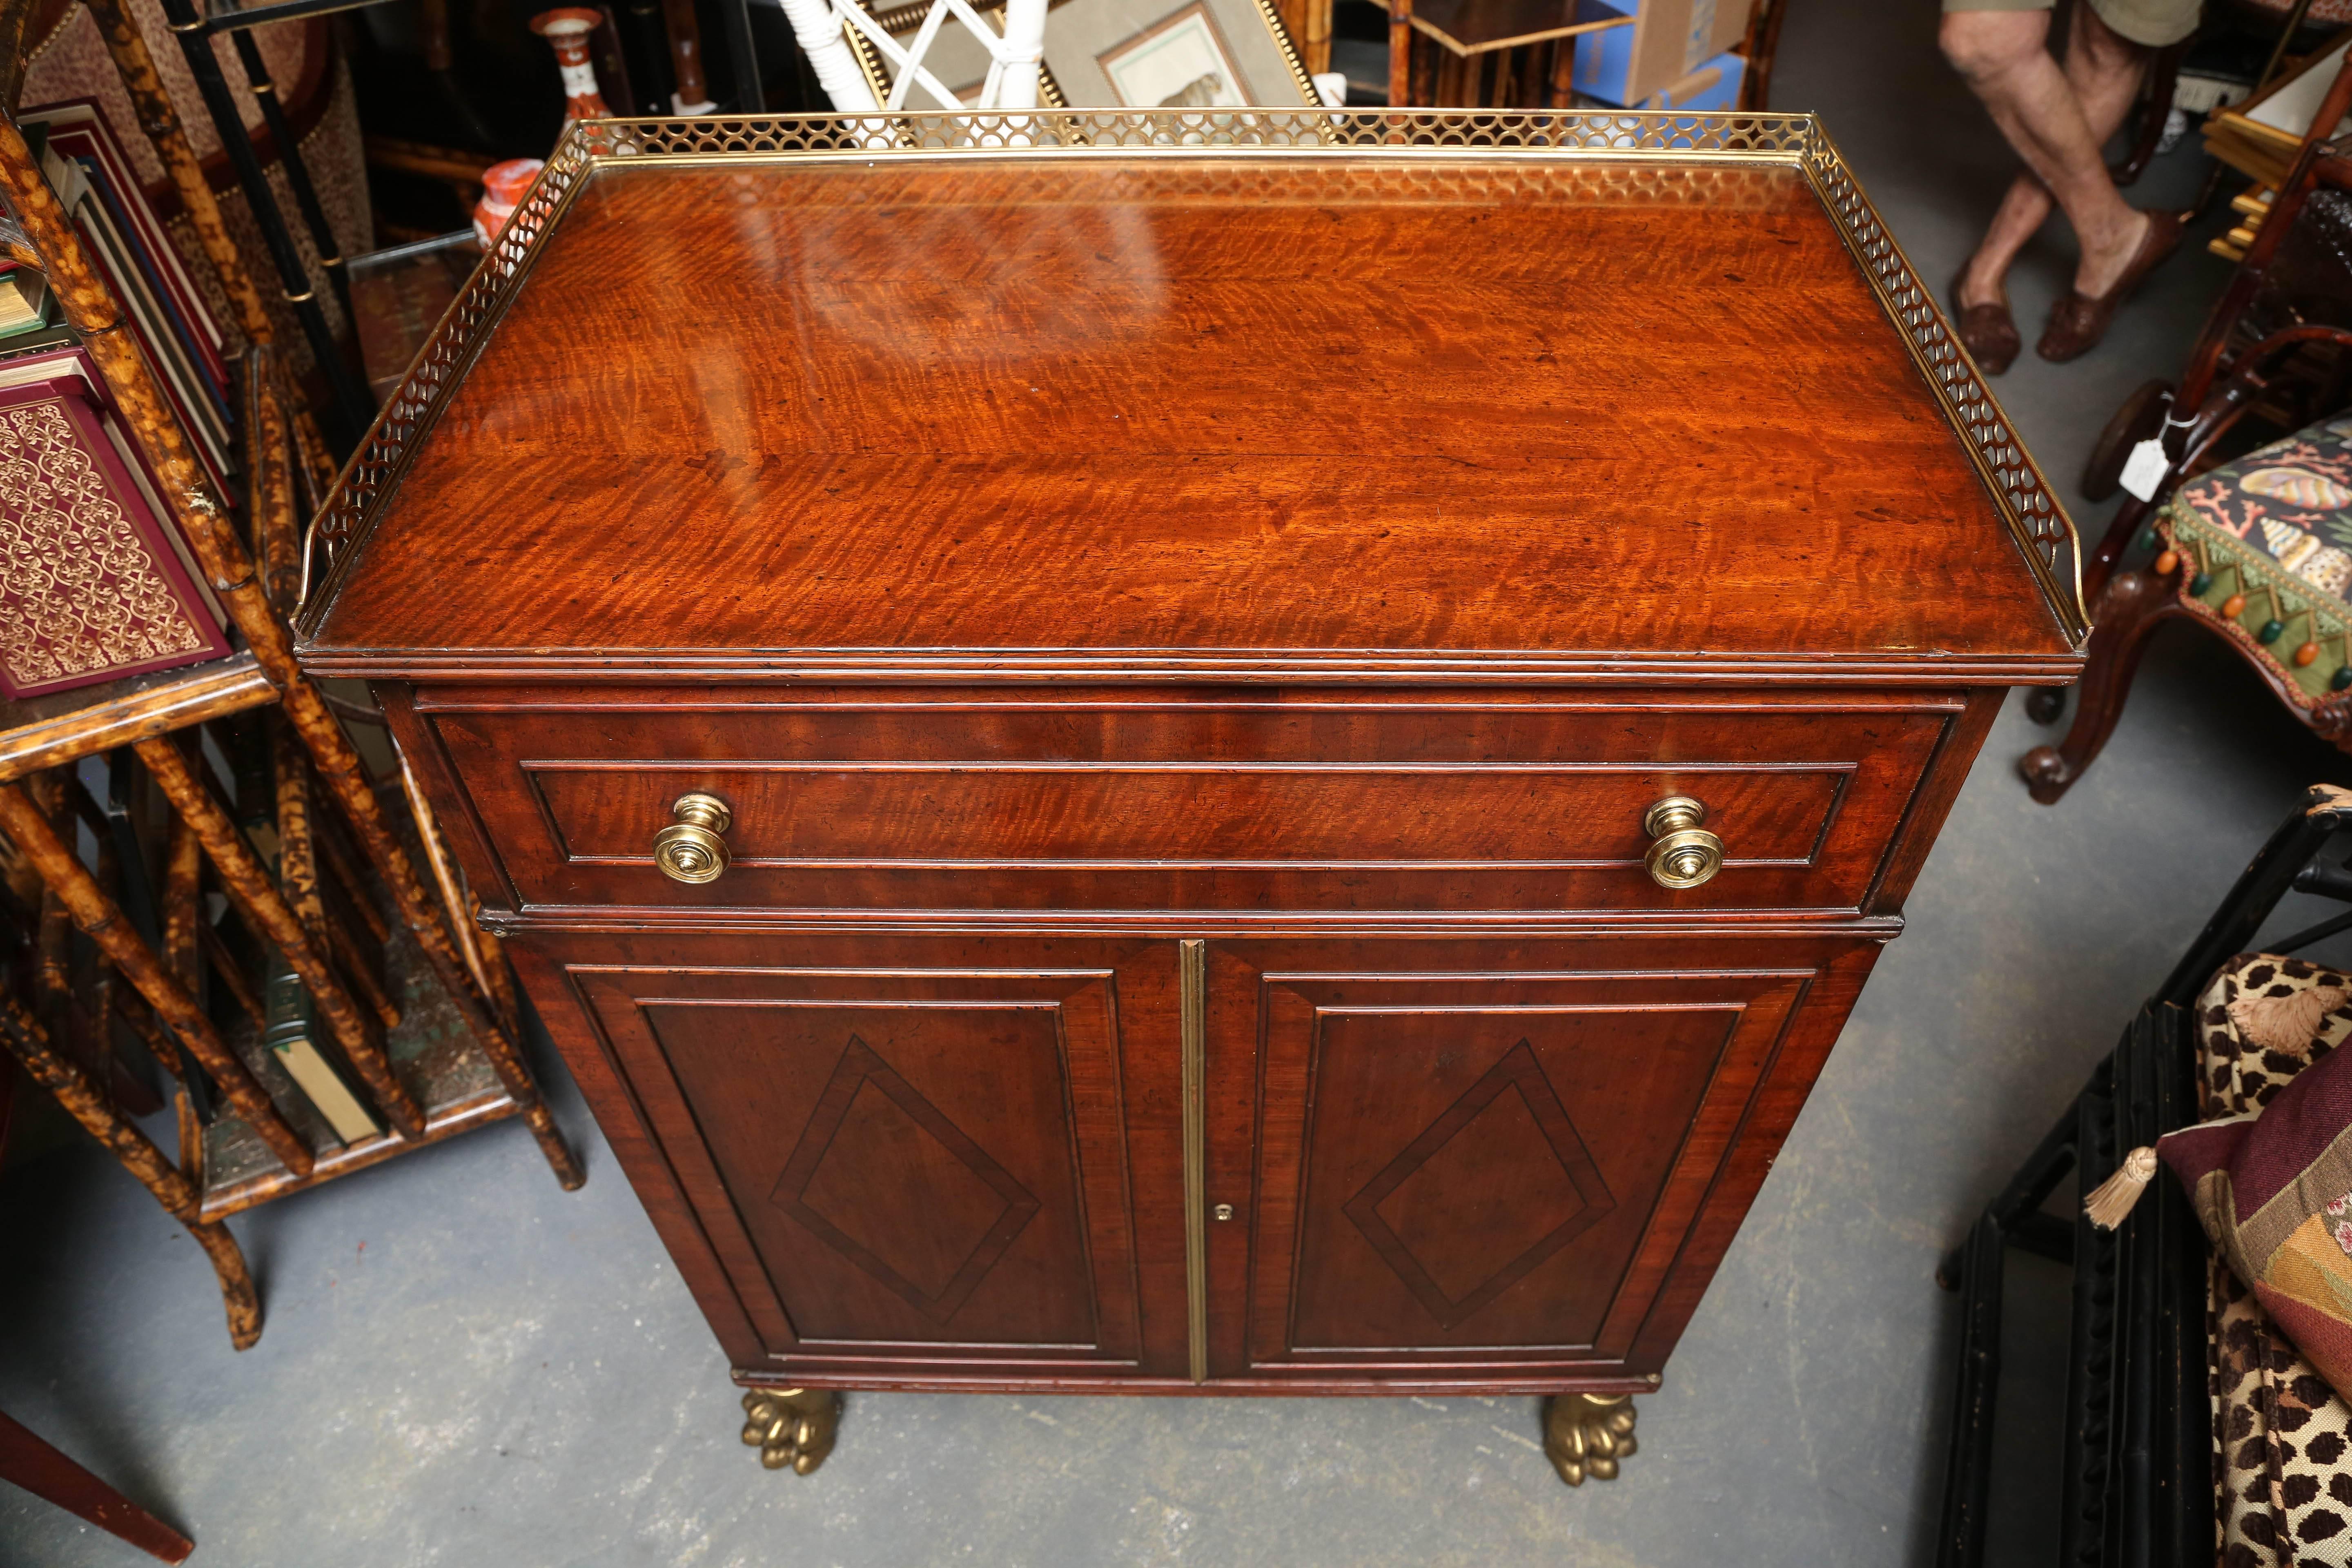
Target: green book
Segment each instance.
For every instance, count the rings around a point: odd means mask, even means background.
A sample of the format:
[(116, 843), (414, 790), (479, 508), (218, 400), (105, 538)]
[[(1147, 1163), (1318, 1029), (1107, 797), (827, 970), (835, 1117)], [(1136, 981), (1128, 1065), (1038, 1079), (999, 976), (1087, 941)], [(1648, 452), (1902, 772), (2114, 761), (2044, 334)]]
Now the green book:
[(291, 969), (275, 968), (265, 990), (265, 1042), (289, 1076), (346, 1145), (378, 1134), (383, 1129), (362, 1098), (312, 1039), (314, 1022), (308, 991)]

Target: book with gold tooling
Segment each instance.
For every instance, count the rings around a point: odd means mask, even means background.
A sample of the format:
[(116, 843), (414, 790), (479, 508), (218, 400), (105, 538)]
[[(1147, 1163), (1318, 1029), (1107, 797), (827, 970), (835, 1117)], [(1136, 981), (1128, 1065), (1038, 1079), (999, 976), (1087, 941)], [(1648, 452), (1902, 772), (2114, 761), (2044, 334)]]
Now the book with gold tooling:
[(0, 364), (0, 693), (13, 700), (198, 662), (229, 653), (221, 620), (140, 460), (100, 396), (83, 351), (70, 348)]

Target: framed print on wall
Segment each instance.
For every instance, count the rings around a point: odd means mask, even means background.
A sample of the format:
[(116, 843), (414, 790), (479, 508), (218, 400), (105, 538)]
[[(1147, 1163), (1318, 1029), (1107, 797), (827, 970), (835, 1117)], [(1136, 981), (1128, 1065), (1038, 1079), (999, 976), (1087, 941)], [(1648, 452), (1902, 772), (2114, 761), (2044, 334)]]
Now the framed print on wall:
[[(1294, 43), (1270, 0), (1053, 0), (1045, 23), (1041, 98), (1048, 106), (1071, 108), (1313, 107), (1318, 102)], [(943, 27), (926, 58), (926, 68), (946, 83), (977, 85), (988, 71), (988, 53), (959, 26)], [(906, 0), (887, 8), (865, 0), (886, 29), (903, 42), (912, 39), (929, 8), (926, 0)], [(851, 40), (880, 97), (889, 85), (881, 59), (851, 32)], [(979, 0), (975, 5), (993, 23), (995, 7)], [(1202, 79), (1211, 76), (1221, 85), (1212, 89)]]
[(1098, 57), (1097, 62), (1121, 107), (1181, 109), (1245, 106), (1254, 100), (1202, 0), (1199, 0)]

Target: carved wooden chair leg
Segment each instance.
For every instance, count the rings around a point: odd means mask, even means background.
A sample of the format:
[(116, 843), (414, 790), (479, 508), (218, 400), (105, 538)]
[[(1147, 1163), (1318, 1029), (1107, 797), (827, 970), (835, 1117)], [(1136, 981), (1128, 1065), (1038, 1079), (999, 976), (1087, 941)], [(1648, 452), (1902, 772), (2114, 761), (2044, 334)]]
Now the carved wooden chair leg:
[[(2095, 623), (2100, 618), (2104, 595), (2118, 561), (2145, 524), (2152, 506), (2135, 498), (2126, 497), (2095, 550), (2088, 554), (2082, 567), (2082, 591), (2084, 605)], [(2064, 711), (2066, 693), (2076, 686), (2033, 688), (2025, 700), (2025, 712), (2033, 722), (2048, 725), (2056, 722)]]
[(2059, 745), (2036, 747), (2020, 761), (2019, 769), (2035, 801), (2054, 805), (2100, 752), (2115, 727), (2150, 633), (2165, 619), (2183, 614), (2170, 582), (2147, 573), (2129, 572), (2113, 579), (2091, 637), (2074, 722)]
[(241, 1351), (257, 1342), (262, 1327), (261, 1310), (249, 1271), (236, 1241), (222, 1224), (200, 1219), (201, 1196), (193, 1182), (133, 1124), (117, 1113), (93, 1079), (58, 1052), (39, 1023), (16, 1001), (0, 993), (0, 1037), (32, 1079), (48, 1091), (89, 1133), (110, 1151), (192, 1234), (206, 1252), (219, 1276), (232, 1342)]
[(2099, 618), (2102, 602), (2120, 559), (2146, 526), (2154, 509), (2153, 504), (2127, 495), (2084, 566), (2082, 584), (2084, 602), (2095, 622)]
[(184, 1561), (194, 1551), (194, 1542), (129, 1500), (114, 1488), (6, 1415), (0, 1412), (0, 1477), (158, 1559), (174, 1564)]

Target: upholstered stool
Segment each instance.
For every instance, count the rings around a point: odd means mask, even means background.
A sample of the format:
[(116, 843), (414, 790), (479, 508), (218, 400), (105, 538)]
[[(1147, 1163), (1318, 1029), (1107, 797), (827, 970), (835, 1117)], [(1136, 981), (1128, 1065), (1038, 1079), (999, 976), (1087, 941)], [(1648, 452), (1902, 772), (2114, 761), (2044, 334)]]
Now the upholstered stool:
[(2342, 748), (2352, 749), (2352, 414), (2325, 421), (2181, 483), (2142, 535), (2153, 563), (2110, 578), (2099, 602), (2074, 721), (2063, 742), (2031, 752), (2019, 764), (2037, 800), (2053, 803), (2097, 755), (2115, 727), (2148, 634), (2168, 618), (2190, 617), (2226, 639), (2312, 730)]

